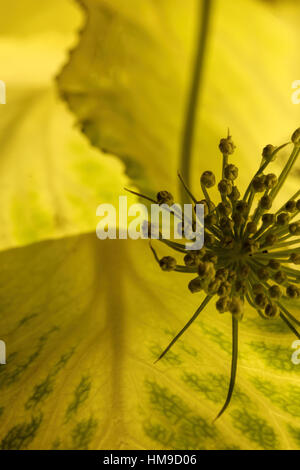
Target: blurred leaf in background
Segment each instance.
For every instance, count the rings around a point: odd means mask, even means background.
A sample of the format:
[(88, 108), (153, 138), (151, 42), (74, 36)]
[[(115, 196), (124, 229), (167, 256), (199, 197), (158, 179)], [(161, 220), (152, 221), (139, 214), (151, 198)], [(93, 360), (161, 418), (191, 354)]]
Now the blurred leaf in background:
[(7, 365), (0, 368), (0, 449), (32, 448), (37, 449), (229, 449), (299, 449), (300, 388), (299, 367), (291, 362), (291, 334), (284, 324), (264, 321), (257, 317), (257, 313), (249, 310), (240, 328), (240, 359), (237, 386), (230, 408), (216, 423), (212, 422), (224, 401), (227, 386), (231, 351), (230, 333), (231, 323), (229, 315), (219, 315), (211, 308), (205, 311), (185, 336), (159, 364), (152, 364), (162, 349), (196, 309), (198, 301), (187, 289), (187, 278), (179, 273), (161, 273), (143, 241), (107, 241), (100, 243), (92, 233), (11, 250), (1, 253), (0, 298), (3, 313), (0, 320), (1, 337), (7, 342), (8, 356)]
[[(240, 359), (237, 386), (231, 406), (216, 424), (211, 424), (225, 398), (230, 364), (230, 317), (217, 315), (214, 308), (207, 309), (171, 352), (154, 367), (153, 362), (166, 344), (193, 313), (201, 300), (189, 294), (186, 278), (177, 273), (167, 274), (158, 271), (145, 241), (98, 241), (93, 233), (83, 235), (79, 232), (94, 229), (95, 204), (114, 201), (124, 183), (123, 166), (115, 158), (105, 157), (72, 128), (72, 118), (53, 93), (53, 78), (66, 58), (65, 50), (75, 43), (75, 31), (81, 21), (74, 3), (60, 1), (45, 5), (31, 1), (15, 20), (5, 26), (0, 48), (12, 43), (1, 79), (15, 84), (10, 107), (3, 107), (9, 119), (3, 126), (1, 206), (2, 246), (28, 243), (35, 240), (69, 234), (73, 236), (4, 251), (0, 256), (0, 336), (6, 341), (8, 353), (7, 365), (0, 368), (0, 445), (1, 449), (48, 448), (145, 449), (296, 449), (300, 447), (300, 384), (298, 367), (291, 362), (293, 338), (285, 326), (274, 322), (263, 322), (250, 308), (241, 326)], [(122, 158), (132, 183), (149, 190), (174, 189), (183, 116), (196, 28), (196, 1), (167, 0), (139, 2), (135, 0), (83, 0), (86, 27), (58, 82), (61, 91), (92, 144)], [(244, 184), (258, 164), (261, 148), (268, 143), (281, 144), (299, 124), (299, 109), (291, 103), (291, 82), (297, 78), (297, 28), (284, 17), (274, 13), (273, 7), (258, 1), (243, 0), (243, 10), (234, 1), (215, 1), (198, 124), (199, 130), (193, 160), (193, 184), (198, 189), (200, 171), (221, 168), (217, 144), (229, 125), (238, 148), (236, 155)], [(22, 207), (30, 222), (29, 227), (14, 216), (15, 196), (18, 192)], [(54, 116), (50, 134), (43, 138), (44, 122)], [(26, 70), (28, 79), (24, 82), (18, 78)], [(296, 184), (294, 180), (287, 190), (291, 193)], [(49, 114), (49, 98), (55, 113)], [(33, 183), (28, 183), (28, 175), (33, 172)], [(32, 105), (25, 113), (27, 99)], [(13, 138), (6, 142), (9, 131)]]
[[(176, 171), (182, 165), (178, 158), (186, 99), (190, 76), (199, 13), (198, 0), (133, 1), (82, 0), (88, 17), (79, 43), (59, 79), (59, 87), (93, 145), (121, 156), (129, 166), (129, 175), (134, 164), (144, 167), (143, 179), (139, 173), (134, 179), (144, 189), (163, 189), (166, 184), (173, 193), (176, 187)], [(204, 81), (198, 119), (198, 133), (194, 147), (193, 172), (193, 187), (198, 188), (200, 174), (209, 158), (212, 169), (219, 168), (218, 140), (230, 129), (239, 150), (238, 163), (243, 165), (243, 183), (248, 182), (248, 176), (256, 167), (260, 151), (267, 142), (278, 144), (289, 139), (291, 130), (299, 125), (300, 109), (291, 102), (292, 83), (300, 74), (298, 45), (300, 38), (299, 27), (282, 15), (276, 15), (271, 7), (260, 1), (243, 0), (241, 8), (235, 0), (216, 0), (213, 4), (213, 14), (203, 75)], [(294, 13), (299, 14), (299, 6), (294, 3)]]
[(127, 180), (123, 174), (123, 165), (113, 157), (105, 157), (91, 148), (79, 129), (75, 129), (73, 118), (57, 95), (54, 79), (57, 72), (67, 58), (67, 50), (75, 43), (76, 33), (82, 21), (82, 14), (74, 2), (67, 0), (52, 0), (43, 4), (37, 0), (25, 0), (15, 8), (3, 0), (1, 0), (0, 37), (0, 78), (7, 84), (7, 104), (0, 107), (0, 139), (1, 145), (0, 166), (0, 248), (26, 244), (42, 239), (93, 230), (96, 225), (96, 207), (102, 202), (117, 202), (118, 194)]

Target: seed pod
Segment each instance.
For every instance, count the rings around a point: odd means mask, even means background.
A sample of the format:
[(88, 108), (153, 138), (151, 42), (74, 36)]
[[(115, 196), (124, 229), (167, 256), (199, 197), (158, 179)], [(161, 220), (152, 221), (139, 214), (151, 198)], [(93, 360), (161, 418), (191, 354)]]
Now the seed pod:
[(255, 222), (251, 221), (249, 222), (248, 223), (246, 227), (246, 231), (250, 234), (255, 234), (257, 231), (257, 224)]
[(188, 287), (191, 292), (192, 293), (196, 293), (201, 291), (202, 289), (203, 291), (203, 281), (198, 278), (194, 278), (189, 282)]
[(225, 178), (230, 180), (233, 181), (238, 177), (238, 169), (235, 165), (231, 164), (228, 165), (227, 164), (224, 170), (224, 174)]
[(265, 184), (267, 189), (271, 189), (277, 184), (278, 180), (276, 175), (274, 174), (267, 174), (265, 180)]
[(272, 206), (272, 200), (270, 196), (266, 195), (265, 195), (260, 199), (259, 203), (260, 207), (264, 210), (269, 210)]
[(227, 201), (223, 201), (225, 202), (220, 202), (218, 205), (218, 212), (223, 216), (228, 216), (230, 215), (232, 211), (232, 207), (230, 203)]
[(215, 294), (217, 293), (220, 286), (220, 281), (217, 279), (213, 279), (208, 285), (207, 293), (210, 294)]
[(300, 297), (300, 289), (296, 286), (292, 284), (290, 284), (286, 289), (286, 293), (289, 298), (293, 298), (294, 299)]
[(297, 209), (296, 201), (292, 200), (288, 201), (285, 205), (285, 210), (288, 212), (292, 213), (296, 211)]
[(276, 261), (278, 260), (273, 259), (269, 261), (268, 266), (273, 270), (279, 270), (280, 268), (280, 262)]
[(236, 206), (235, 208), (237, 212), (241, 213), (243, 215), (247, 215), (249, 210), (249, 207), (248, 203), (242, 200), (238, 201), (237, 200)]
[(268, 301), (268, 300), (265, 294), (263, 293), (258, 293), (255, 297), (254, 302), (255, 300), (255, 304), (261, 309), (264, 309)]
[(265, 181), (265, 177), (261, 176), (255, 176), (253, 179), (252, 183), (252, 187), (256, 193), (259, 192), (264, 192), (266, 189)]
[(203, 262), (201, 261), (198, 266), (198, 272), (199, 276), (202, 280), (203, 278), (210, 279), (211, 279), (215, 277), (215, 271), (214, 264), (211, 262), (207, 262), (209, 261)]
[(231, 194), (233, 186), (231, 181), (227, 179), (223, 179), (219, 182), (218, 187), (219, 191), (222, 195), (227, 196), (228, 196)]
[(290, 217), (288, 213), (284, 212), (278, 215), (276, 221), (277, 225), (282, 226), (287, 225)]
[(276, 219), (274, 214), (268, 213), (264, 213), (262, 217), (262, 222), (265, 227), (269, 226), (273, 224), (275, 224), (274, 223)]
[(199, 262), (199, 255), (195, 253), (191, 252), (192, 253), (187, 253), (184, 257), (184, 262), (186, 266), (196, 266)]
[(225, 281), (221, 283), (218, 290), (218, 295), (222, 297), (227, 296), (231, 293), (232, 285), (227, 281)]
[(271, 318), (276, 318), (279, 314), (278, 308), (276, 304), (270, 303), (266, 305), (265, 309), (265, 313), (266, 317)]
[(226, 137), (228, 138), (223, 138), (220, 140), (219, 147), (220, 150), (223, 155), (229, 155), (234, 153), (234, 150), (236, 147), (233, 142), (231, 136)]
[(265, 246), (272, 246), (276, 243), (278, 238), (277, 235), (271, 233), (267, 235), (265, 239)]
[(292, 135), (291, 140), (293, 142), (295, 146), (299, 146), (300, 144), (300, 128), (299, 128), (297, 129), (296, 129)]
[(160, 191), (157, 195), (157, 201), (159, 205), (164, 204), (166, 204), (170, 206), (174, 204), (174, 199), (172, 195), (172, 194), (167, 191)]
[(262, 152), (262, 156), (268, 161), (270, 162), (276, 159), (275, 158), (274, 152), (276, 149), (276, 147), (270, 144), (266, 145), (268, 146), (265, 146)]
[(260, 268), (259, 270), (258, 268), (257, 274), (259, 279), (263, 281), (264, 281), (268, 280), (270, 276), (269, 277), (269, 273), (268, 269), (264, 268)]
[(160, 266), (163, 271), (173, 271), (176, 267), (177, 264), (176, 259), (170, 256), (165, 256), (167, 257), (163, 257), (159, 262)]
[(210, 188), (214, 186), (216, 182), (215, 175), (210, 171), (205, 171), (202, 175), (200, 181), (201, 181), (201, 185), (205, 187), (206, 188)]
[(221, 297), (217, 300), (216, 305), (216, 309), (217, 309), (219, 313), (223, 313), (227, 312), (229, 308), (229, 304), (230, 300), (229, 298), (225, 296), (226, 297)]
[(290, 256), (290, 262), (296, 265), (300, 265), (300, 254), (298, 253), (292, 253)]
[(289, 233), (294, 236), (299, 235), (300, 235), (300, 221), (296, 221), (298, 222), (291, 223), (289, 226)]
[(276, 272), (273, 277), (275, 281), (279, 284), (283, 284), (286, 281), (287, 277), (285, 273), (281, 270), (280, 270)]
[(226, 217), (222, 217), (220, 220), (220, 227), (223, 231), (225, 233), (232, 233), (232, 231), (234, 227), (233, 221)]
[(240, 193), (237, 187), (233, 185), (232, 190), (229, 196), (230, 200), (234, 202), (238, 200), (239, 200), (240, 196)]
[(241, 279), (240, 281), (239, 279), (235, 281), (235, 283), (234, 287), (236, 292), (240, 295), (244, 295), (246, 293), (247, 287), (246, 289), (246, 285)]
[(274, 285), (270, 287), (268, 291), (271, 298), (279, 299), (281, 296), (281, 290), (279, 286), (275, 285)]

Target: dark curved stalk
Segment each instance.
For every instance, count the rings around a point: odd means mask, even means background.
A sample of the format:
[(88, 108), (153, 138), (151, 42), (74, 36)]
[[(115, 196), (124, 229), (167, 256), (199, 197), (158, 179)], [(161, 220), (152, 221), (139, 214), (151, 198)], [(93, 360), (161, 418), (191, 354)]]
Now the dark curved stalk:
[[(194, 138), (196, 119), (197, 107), (202, 78), (202, 73), (205, 53), (207, 42), (211, 12), (212, 0), (198, 0), (199, 4), (199, 24), (195, 59), (194, 64), (187, 105), (186, 114), (184, 122), (180, 159), (180, 172), (187, 186), (190, 187), (190, 174), (191, 158)], [(181, 201), (186, 203), (186, 195), (183, 188), (180, 186)]]
[(300, 321), (295, 318), (282, 304), (278, 302), (278, 304), (280, 308), (284, 314), (286, 316), (291, 320), (298, 326), (300, 326)]
[(281, 311), (280, 316), (280, 318), (284, 321), (289, 328), (295, 335), (299, 340), (300, 338), (300, 334), (288, 319)]
[(214, 421), (216, 421), (225, 411), (230, 403), (232, 396), (235, 384), (236, 374), (237, 370), (238, 350), (238, 320), (232, 316), (232, 354), (231, 371), (231, 375), (229, 387), (227, 397), (225, 402), (222, 408), (216, 417)]
[(186, 324), (180, 331), (173, 339), (165, 349), (154, 363), (156, 363), (165, 356), (165, 355), (170, 349), (174, 344), (182, 335), (188, 328), (196, 319), (209, 302), (211, 300), (212, 296), (208, 295), (204, 300), (200, 306), (198, 308), (195, 313)]

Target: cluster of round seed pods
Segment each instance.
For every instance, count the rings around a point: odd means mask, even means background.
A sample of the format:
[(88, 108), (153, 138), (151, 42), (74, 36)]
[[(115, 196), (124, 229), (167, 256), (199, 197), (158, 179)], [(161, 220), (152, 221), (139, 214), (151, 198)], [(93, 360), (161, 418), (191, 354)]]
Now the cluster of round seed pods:
[[(300, 334), (295, 327), (300, 325), (300, 320), (290, 313), (285, 304), (286, 299), (300, 300), (300, 218), (300, 189), (279, 209), (273, 210), (275, 199), (295, 164), (300, 152), (300, 128), (293, 133), (290, 142), (277, 147), (270, 144), (264, 147), (260, 165), (242, 197), (236, 182), (238, 178), (239, 170), (233, 163), (229, 163), (229, 158), (234, 152), (235, 146), (230, 135), (220, 140), (219, 149), (222, 154), (222, 173), (218, 182), (214, 173), (208, 170), (201, 175), (200, 183), (204, 199), (196, 199), (179, 174), (179, 177), (188, 195), (194, 204), (201, 203), (204, 207), (204, 226), (205, 244), (201, 250), (187, 250), (186, 245), (161, 238), (159, 240), (177, 252), (183, 259), (183, 263), (178, 264), (177, 257), (165, 256), (160, 259), (151, 244), (152, 252), (163, 271), (176, 271), (194, 276), (187, 282), (190, 293), (197, 294), (202, 292), (206, 294), (204, 299), (195, 313), (162, 353), (158, 359), (162, 358), (211, 300), (215, 299), (216, 310), (221, 314), (229, 312), (232, 318), (232, 362), (230, 383), (226, 401), (218, 416), (224, 412), (230, 401), (234, 385), (237, 363), (238, 335), (238, 324), (244, 313), (244, 305), (247, 301), (263, 319), (273, 319), (279, 317), (300, 340)], [(275, 160), (279, 151), (288, 145), (292, 145), (292, 150), (289, 158), (280, 175), (265, 170)], [(166, 205), (172, 214), (176, 215), (173, 196), (167, 191), (159, 191), (156, 201), (146, 196), (135, 193), (153, 202)], [(209, 191), (216, 186), (220, 196), (219, 202), (213, 202)], [(196, 225), (196, 209), (192, 223), (193, 230)]]
[[(265, 318), (276, 318), (280, 313), (279, 300), (285, 297), (295, 299), (300, 297), (299, 281), (300, 273), (295, 266), (300, 264), (300, 252), (298, 246), (294, 250), (288, 248), (288, 240), (292, 241), (291, 247), (299, 243), (300, 227), (300, 220), (294, 220), (300, 211), (300, 191), (285, 203), (283, 207), (275, 212), (271, 212), (278, 185), (282, 185), (282, 175), (278, 178), (275, 174), (265, 172), (267, 166), (274, 161), (278, 152), (284, 146), (278, 147), (267, 145), (262, 152), (262, 162), (259, 169), (253, 177), (243, 198), (236, 184), (239, 172), (237, 167), (227, 161), (236, 148), (230, 135), (220, 141), (219, 148), (223, 156), (222, 177), (218, 183), (212, 171), (204, 171), (199, 180), (205, 199), (198, 201), (204, 205), (205, 247), (198, 251), (188, 251), (184, 257), (184, 266), (178, 265), (174, 257), (166, 256), (159, 261), (161, 268), (166, 271), (178, 270), (189, 273), (194, 272), (198, 275), (188, 282), (188, 289), (193, 293), (204, 292), (211, 297), (217, 296), (216, 307), (219, 313), (229, 312), (240, 320), (243, 315), (243, 305), (246, 299)], [(162, 190), (157, 196), (157, 202), (172, 205), (174, 200), (171, 194)], [(293, 133), (291, 141), (294, 145), (292, 159), (299, 153), (299, 129)], [(215, 204), (209, 195), (209, 190), (217, 185), (221, 201)], [(256, 207), (253, 207), (257, 197)], [(194, 203), (197, 199), (192, 196)]]

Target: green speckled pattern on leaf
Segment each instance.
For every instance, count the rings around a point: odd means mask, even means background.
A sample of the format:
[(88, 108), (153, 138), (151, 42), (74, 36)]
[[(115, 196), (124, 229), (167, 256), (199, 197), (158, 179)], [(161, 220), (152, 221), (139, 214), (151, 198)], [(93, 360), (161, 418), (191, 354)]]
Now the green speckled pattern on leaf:
[(1, 253), (0, 298), (3, 314), (0, 320), (0, 330), (8, 351), (7, 365), (0, 368), (1, 410), (0, 440), (2, 448), (129, 449), (133, 448), (160, 449), (299, 449), (298, 427), (300, 378), (297, 367), (291, 361), (293, 335), (270, 331), (267, 322), (261, 320), (260, 329), (254, 320), (256, 313), (250, 309), (240, 327), (240, 362), (236, 389), (228, 412), (213, 425), (213, 421), (226, 394), (231, 357), (226, 345), (230, 339), (230, 315), (218, 315), (213, 306), (209, 307), (161, 362), (154, 365), (153, 360), (196, 308), (198, 300), (193, 296), (185, 295), (186, 281), (179, 273), (165, 274), (154, 265), (147, 241), (99, 241), (94, 234), (55, 241), (50, 241)]

